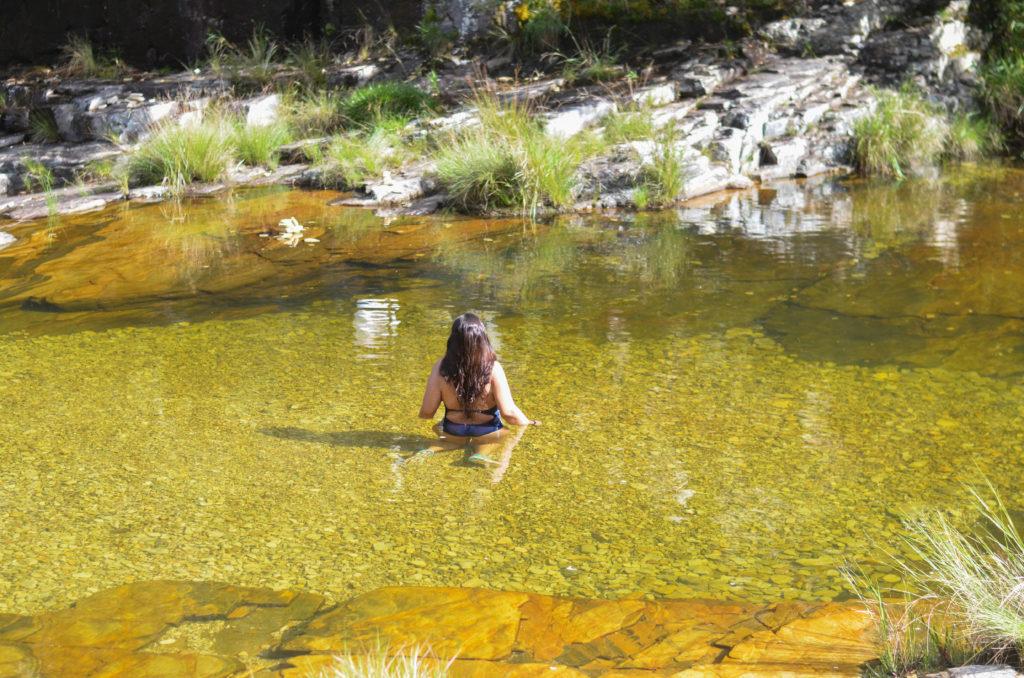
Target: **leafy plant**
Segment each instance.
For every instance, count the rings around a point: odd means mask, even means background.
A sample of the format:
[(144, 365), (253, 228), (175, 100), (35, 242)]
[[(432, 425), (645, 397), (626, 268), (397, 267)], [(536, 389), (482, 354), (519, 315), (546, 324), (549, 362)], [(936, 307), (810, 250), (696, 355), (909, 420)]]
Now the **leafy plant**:
[(1024, 54), (996, 58), (989, 61), (981, 68), (982, 85), (980, 89), (980, 97), (992, 120), (1010, 135), (1013, 141), (1019, 145), (1024, 139), (1024, 74)]
[(515, 40), (520, 51), (529, 54), (536, 54), (557, 49), (562, 38), (569, 30), (557, 0), (524, 0), (516, 7), (515, 12), (519, 22), (519, 29)]

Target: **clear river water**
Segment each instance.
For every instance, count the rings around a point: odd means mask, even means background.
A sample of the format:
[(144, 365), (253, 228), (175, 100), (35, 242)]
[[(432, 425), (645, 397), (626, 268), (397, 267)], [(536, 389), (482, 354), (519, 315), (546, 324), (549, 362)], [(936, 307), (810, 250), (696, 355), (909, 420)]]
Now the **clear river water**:
[[(663, 213), (566, 216), (541, 224), (447, 216), (387, 220), (329, 203), (338, 193), (273, 188), (5, 226), (17, 240), (0, 251), (0, 593), (4, 611), (32, 613), (126, 581), (168, 578), (308, 588), (338, 599), (384, 585), (468, 585), (572, 595), (824, 600), (848, 597), (842, 566), (853, 563), (883, 582), (899, 585), (889, 556), (906, 553), (901, 519), (935, 507), (972, 522), (968, 486), (991, 480), (1018, 509), (1024, 456), (1024, 171), (984, 166), (949, 171), (937, 179), (885, 185), (827, 181), (795, 183), (717, 197)], [(461, 451), (415, 454), (433, 441), (430, 423), (415, 418), (427, 373), (442, 351), (451, 319), (467, 309), (485, 318), (521, 408), (544, 424), (509, 438), (492, 465), (469, 463)], [(306, 226), (305, 240), (289, 243), (266, 233), (290, 216)]]

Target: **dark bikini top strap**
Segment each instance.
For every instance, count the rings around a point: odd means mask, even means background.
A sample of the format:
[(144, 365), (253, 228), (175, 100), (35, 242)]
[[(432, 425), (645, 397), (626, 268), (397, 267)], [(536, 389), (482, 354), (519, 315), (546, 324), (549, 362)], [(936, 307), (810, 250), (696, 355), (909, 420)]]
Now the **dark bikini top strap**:
[(445, 412), (460, 412), (466, 414), (478, 413), (481, 414), (495, 414), (498, 408), (495, 406), (491, 408), (483, 409), (463, 409), (449, 408), (445, 405)]

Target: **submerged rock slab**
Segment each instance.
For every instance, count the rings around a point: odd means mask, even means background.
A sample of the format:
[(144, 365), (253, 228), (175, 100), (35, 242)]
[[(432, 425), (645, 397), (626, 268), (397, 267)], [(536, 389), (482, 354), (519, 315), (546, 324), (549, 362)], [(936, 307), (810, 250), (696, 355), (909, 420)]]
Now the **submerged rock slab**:
[(0, 675), (81, 676), (91, 675), (170, 676), (310, 676), (330, 666), (340, 654), (418, 649), (431, 657), (425, 661), (448, 666), (453, 677), (523, 676), (777, 676), (795, 675), (856, 676), (860, 665), (874, 658), (872, 617), (860, 605), (795, 603), (761, 604), (697, 601), (589, 600), (468, 588), (392, 587), (366, 593), (334, 608), (325, 608), (322, 596), (299, 590), (274, 590), (205, 582), (155, 581), (128, 584), (96, 594), (70, 608), (32, 616), (0, 615)]

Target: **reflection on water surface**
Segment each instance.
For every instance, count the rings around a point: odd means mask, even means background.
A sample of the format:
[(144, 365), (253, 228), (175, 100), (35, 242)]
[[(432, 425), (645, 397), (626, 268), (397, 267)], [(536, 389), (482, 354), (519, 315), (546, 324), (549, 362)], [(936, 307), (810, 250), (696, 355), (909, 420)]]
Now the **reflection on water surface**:
[[(844, 595), (840, 567), (848, 558), (892, 579), (879, 545), (900, 550), (900, 516), (926, 506), (962, 510), (966, 483), (990, 477), (1014, 500), (1024, 438), (1024, 231), (1017, 207), (1024, 174), (999, 168), (953, 173), (938, 182), (879, 186), (832, 183), (784, 185), (659, 214), (567, 217), (545, 225), (452, 218), (385, 222), (369, 214), (326, 205), (333, 193), (272, 190), (241, 192), (226, 201), (137, 207), (10, 229), (19, 240), (0, 251), (0, 519), (7, 557), (0, 564), (0, 594), (11, 611), (38, 610), (129, 579), (215, 579), (247, 584), (304, 586), (339, 597), (386, 584), (465, 584), (581, 595), (825, 599)], [(414, 455), (432, 441), (429, 424), (415, 420), (421, 388), (454, 315), (468, 308), (485, 315), (523, 408), (546, 423), (524, 434), (502, 470), (464, 464), (460, 454)], [(294, 215), (318, 242), (289, 244), (260, 234)]]

